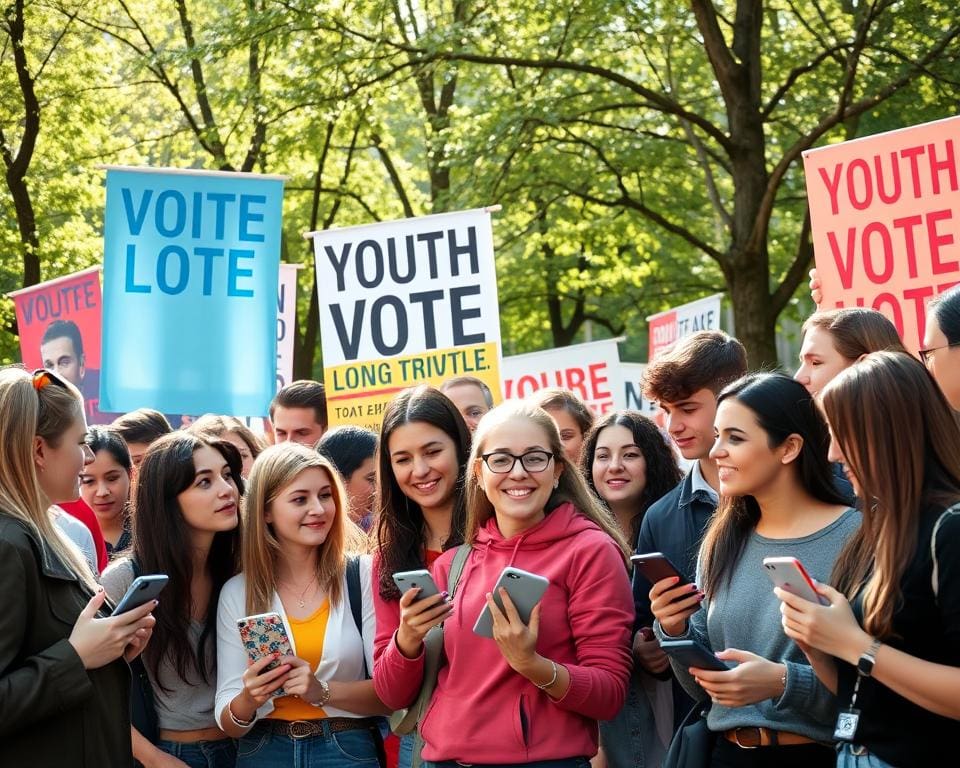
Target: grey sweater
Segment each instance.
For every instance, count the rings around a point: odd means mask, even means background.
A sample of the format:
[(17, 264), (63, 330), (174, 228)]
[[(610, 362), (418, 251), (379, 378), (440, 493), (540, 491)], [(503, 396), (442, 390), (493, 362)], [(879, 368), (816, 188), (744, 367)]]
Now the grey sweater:
[[(804, 654), (783, 632), (779, 602), (762, 565), (764, 557), (797, 557), (815, 580), (827, 583), (835, 560), (847, 540), (860, 526), (860, 513), (850, 508), (831, 524), (811, 535), (795, 539), (769, 539), (752, 532), (738, 563), (712, 600), (705, 600), (702, 608), (690, 618), (686, 634), (672, 639), (695, 639), (713, 651), (740, 649), (787, 666), (786, 689), (781, 697), (738, 708), (729, 708), (714, 704), (707, 718), (711, 731), (723, 731), (739, 727), (756, 726), (797, 733), (824, 742), (832, 741), (837, 709), (836, 699), (817, 679)], [(687, 667), (671, 662), (677, 678), (694, 699), (704, 701), (708, 697), (687, 671)], [(660, 639), (666, 638), (658, 621), (653, 628)]]

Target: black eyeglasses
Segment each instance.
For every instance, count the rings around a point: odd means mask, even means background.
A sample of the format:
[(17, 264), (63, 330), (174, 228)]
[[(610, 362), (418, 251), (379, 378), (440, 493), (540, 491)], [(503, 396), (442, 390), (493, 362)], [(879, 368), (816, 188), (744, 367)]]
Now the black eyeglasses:
[(554, 457), (553, 453), (541, 450), (532, 450), (520, 455), (516, 455), (503, 451), (492, 452), (480, 456), (491, 472), (499, 474), (506, 474), (512, 471), (517, 461), (521, 463), (523, 469), (530, 473), (538, 473), (544, 471)]
[(929, 362), (932, 357), (933, 353), (942, 349), (948, 348), (960, 345), (960, 341), (950, 343), (937, 347), (918, 350), (918, 356), (925, 366), (929, 367)]
[(32, 376), (32, 382), (34, 389), (38, 392), (48, 385), (53, 384), (61, 387), (65, 389), (69, 389), (66, 383), (56, 374), (49, 370), (41, 368), (33, 371)]

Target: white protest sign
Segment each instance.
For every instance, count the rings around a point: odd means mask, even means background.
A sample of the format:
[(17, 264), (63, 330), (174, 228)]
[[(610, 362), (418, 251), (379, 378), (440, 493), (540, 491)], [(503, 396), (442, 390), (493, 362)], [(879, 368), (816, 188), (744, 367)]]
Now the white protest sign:
[(438, 385), (452, 376), (471, 375), (484, 380), (499, 400), (500, 326), (490, 211), (478, 209), (313, 233), (320, 304), (320, 326), (330, 426), (353, 423), (377, 429), (387, 402), (400, 390), (421, 383)]
[(699, 331), (720, 329), (721, 303), (722, 294), (716, 294), (693, 302), (687, 303), (663, 312), (647, 317), (649, 328), (649, 352), (648, 359), (652, 360), (678, 340)]

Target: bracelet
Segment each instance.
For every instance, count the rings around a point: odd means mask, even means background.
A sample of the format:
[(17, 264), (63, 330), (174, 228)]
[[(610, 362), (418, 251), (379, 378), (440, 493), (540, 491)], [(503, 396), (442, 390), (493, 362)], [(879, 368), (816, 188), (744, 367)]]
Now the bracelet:
[(787, 667), (784, 663), (784, 671), (780, 679), (781, 684), (783, 691), (781, 695), (785, 692), (787, 684)]
[(318, 680), (321, 690), (321, 697), (315, 701), (310, 702), (313, 707), (321, 708), (329, 702), (331, 695), (331, 691), (328, 683), (323, 680)]
[(228, 715), (233, 724), (241, 728), (248, 728), (253, 725), (256, 719), (256, 711), (254, 714), (249, 720), (242, 720), (236, 716), (232, 709), (232, 701), (228, 703), (227, 709)]
[(558, 676), (558, 665), (553, 660), (549, 660), (552, 667), (552, 677), (549, 682), (542, 684), (534, 682), (534, 685), (541, 690), (545, 690), (553, 686), (557, 682)]

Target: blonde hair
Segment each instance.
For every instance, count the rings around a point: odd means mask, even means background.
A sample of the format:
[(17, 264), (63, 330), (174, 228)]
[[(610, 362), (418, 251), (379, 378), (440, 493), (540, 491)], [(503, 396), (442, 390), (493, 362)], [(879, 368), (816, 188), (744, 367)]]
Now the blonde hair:
[(0, 425), (3, 435), (0, 445), (0, 512), (25, 524), (91, 592), (97, 590), (94, 576), (81, 552), (61, 534), (53, 522), (49, 510), (51, 503), (40, 486), (34, 456), (34, 440), (41, 436), (52, 448), (58, 446), (65, 431), (83, 416), (83, 402), (79, 391), (71, 384), (59, 378), (37, 390), (34, 386), (32, 375), (21, 367), (8, 367), (0, 370)]
[(348, 552), (362, 551), (362, 532), (349, 519), (345, 492), (338, 474), (326, 458), (305, 446), (289, 442), (266, 448), (255, 461), (246, 484), (247, 492), (243, 502), (241, 560), (242, 572), (246, 582), (246, 611), (253, 614), (269, 611), (277, 587), (276, 566), (281, 553), (281, 546), (266, 518), (271, 505), (283, 489), (293, 482), (305, 469), (316, 468), (324, 470), (330, 479), (336, 510), (327, 538), (321, 546), (317, 566), (318, 585), (325, 590), (332, 605), (338, 605), (342, 597), (342, 584)]
[(609, 511), (590, 490), (579, 471), (565, 456), (557, 427), (551, 416), (542, 408), (529, 402), (513, 400), (505, 402), (488, 412), (481, 420), (476, 430), (468, 465), (466, 495), (467, 513), (465, 542), (473, 544), (481, 527), (496, 513), (484, 491), (481, 480), (481, 462), (487, 437), (493, 429), (515, 419), (526, 419), (542, 429), (548, 437), (550, 451), (554, 457), (554, 461), (564, 468), (558, 479), (558, 485), (547, 502), (546, 509), (550, 510), (565, 502), (571, 502), (579, 513), (599, 526), (616, 544), (621, 551), (626, 566), (631, 551), (623, 535)]

